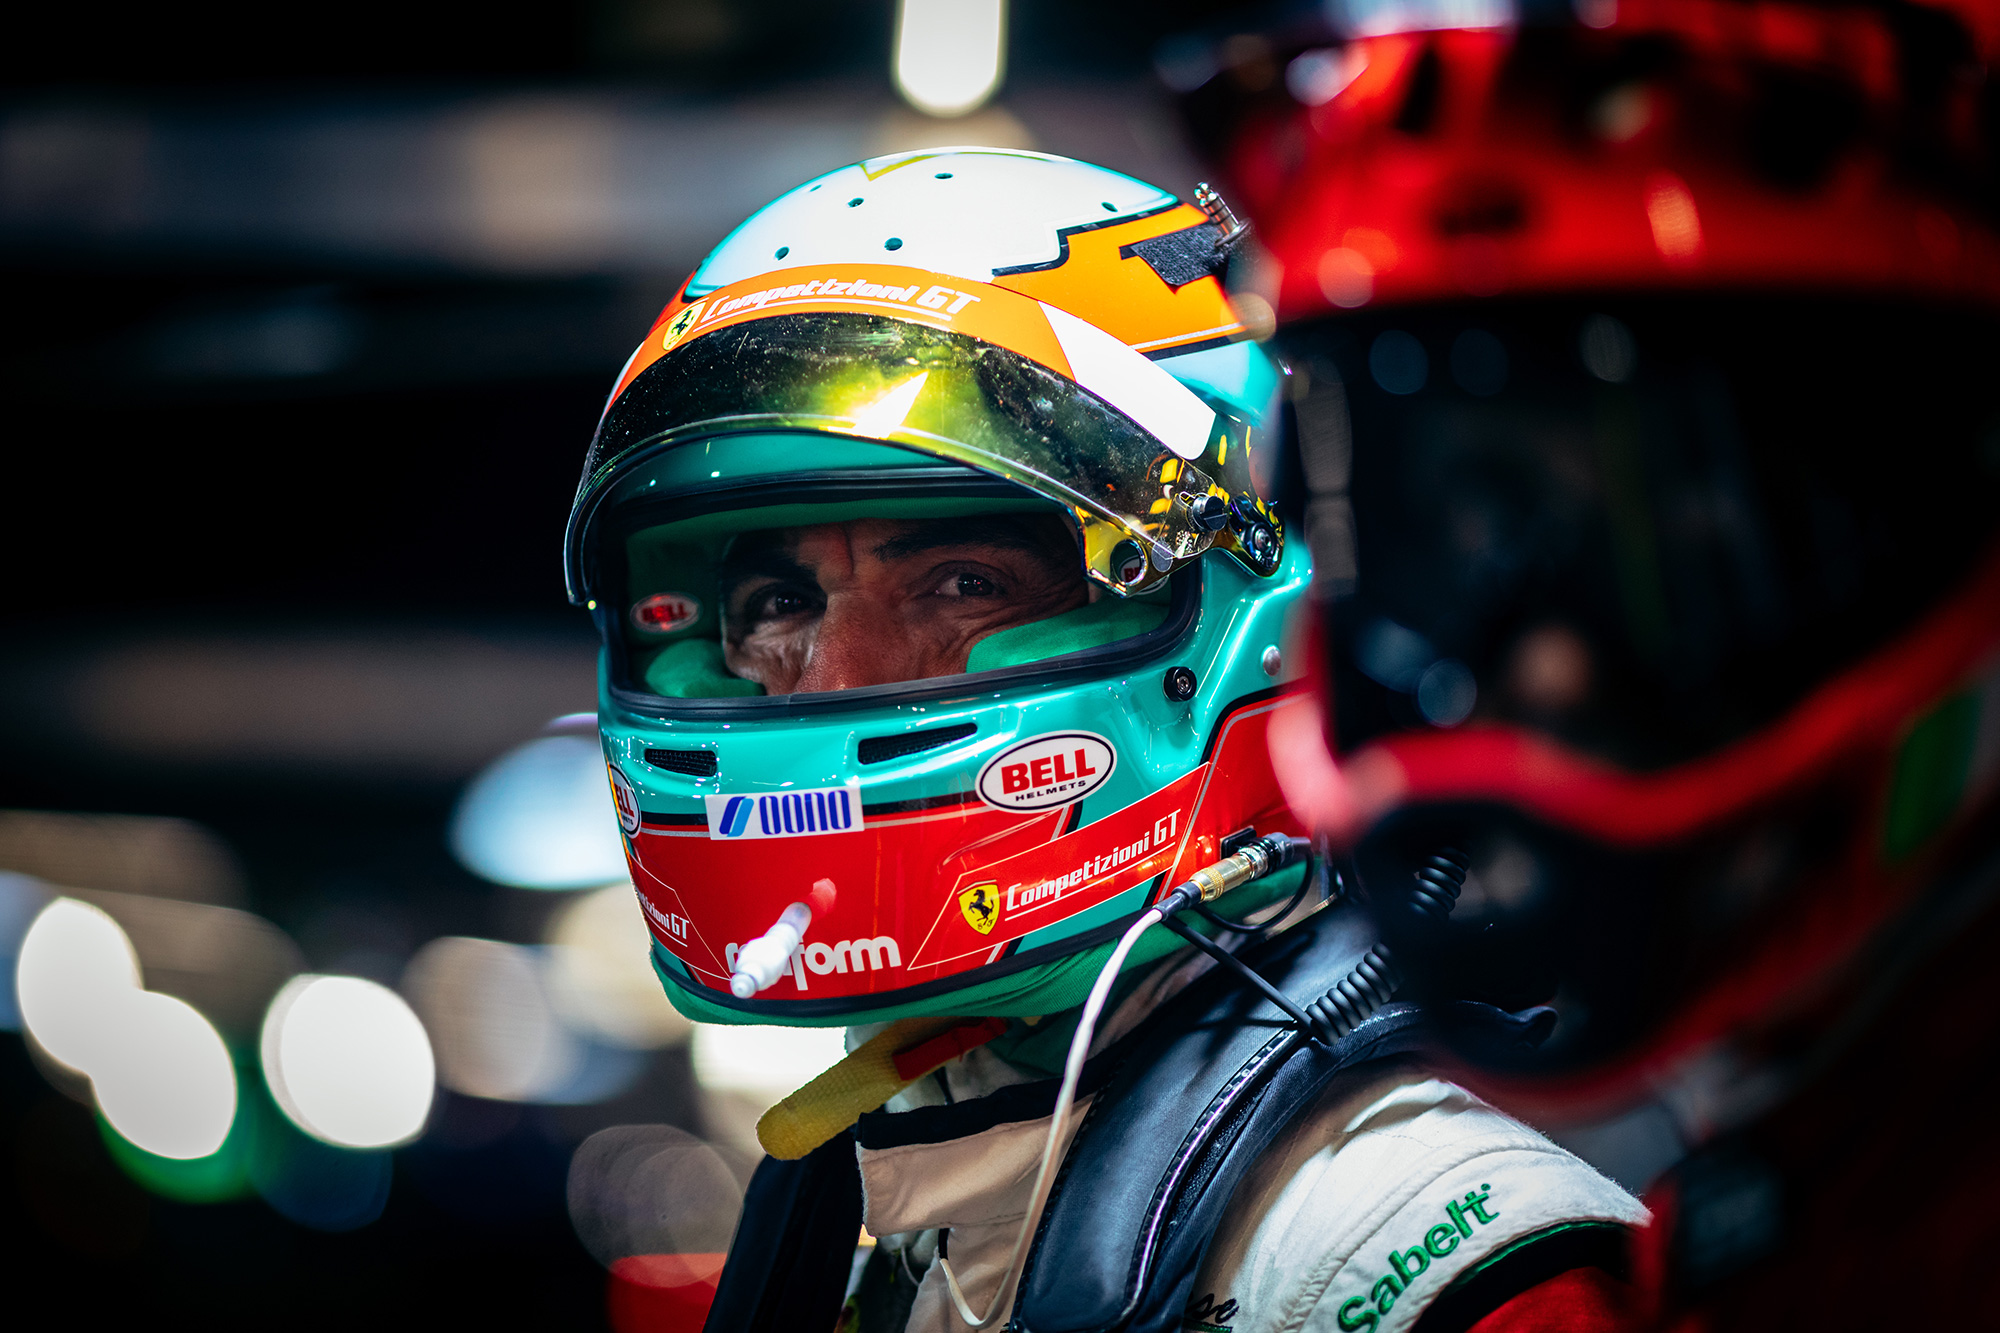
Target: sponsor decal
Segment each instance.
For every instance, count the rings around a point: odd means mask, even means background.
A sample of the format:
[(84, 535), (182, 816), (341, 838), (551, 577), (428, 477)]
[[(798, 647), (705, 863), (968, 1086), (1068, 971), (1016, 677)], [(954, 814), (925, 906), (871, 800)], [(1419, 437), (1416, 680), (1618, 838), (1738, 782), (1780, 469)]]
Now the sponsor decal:
[(960, 907), (968, 924), (982, 935), (989, 935), (1001, 919), (998, 904), (998, 884), (989, 882), (975, 885), (961, 892), (958, 896)]
[[(899, 943), (893, 936), (884, 935), (873, 938), (807, 943), (789, 959), (789, 975), (796, 989), (802, 992), (809, 989), (808, 972), (818, 975), (857, 973), (903, 967), (903, 962)], [(731, 942), (724, 947), (725, 966), (733, 973), (741, 944)]]
[(855, 278), (823, 279), (780, 286), (710, 302), (705, 314), (698, 316), (701, 324), (748, 310), (761, 310), (768, 305), (800, 301), (824, 302), (830, 299), (858, 302), (873, 301), (905, 306), (931, 314), (955, 315), (983, 298), (972, 293), (937, 284), (888, 285)]
[(665, 634), (679, 631), (695, 625), (701, 617), (702, 607), (696, 598), (680, 592), (659, 592), (643, 598), (632, 606), (630, 616), (633, 627), (640, 632), (651, 634)]
[(664, 911), (654, 906), (644, 892), (638, 892), (638, 898), (643, 911), (648, 918), (676, 943), (686, 946), (690, 928), (688, 918), (680, 913)]
[(1483, 1226), (1499, 1218), (1497, 1209), (1488, 1211), (1491, 1184), (1481, 1184), (1477, 1191), (1468, 1191), (1463, 1199), (1446, 1203), (1444, 1220), (1423, 1233), (1422, 1242), (1406, 1249), (1391, 1247), (1388, 1272), (1377, 1279), (1367, 1297), (1355, 1296), (1338, 1306), (1337, 1327), (1349, 1331), (1376, 1328), (1380, 1319), (1388, 1315), (1396, 1302), (1427, 1272), (1434, 1260), (1444, 1260), (1463, 1240), (1474, 1236), (1474, 1223)]
[[(992, 862), (966, 869), (957, 876), (934, 924), (910, 962), (912, 968), (942, 965), (976, 951), (984, 952), (1102, 903), (1175, 867), (1187, 837), (1190, 810), (1210, 765), (1205, 764), (1156, 793), (1069, 834)], [(991, 921), (980, 907), (992, 908)]]
[(1116, 751), (1108, 740), (1094, 733), (1076, 731), (1043, 734), (1015, 744), (989, 760), (982, 768), (976, 783), (977, 796), (988, 806), (1014, 812), (1038, 812), (1072, 804), (1103, 784), (1116, 768)]
[(710, 840), (746, 840), (856, 832), (862, 827), (860, 780), (851, 778), (845, 786), (770, 793), (704, 796)]
[(1239, 1310), (1239, 1304), (1234, 1298), (1226, 1298), (1218, 1303), (1213, 1292), (1206, 1292), (1192, 1300), (1184, 1311), (1181, 1327), (1189, 1333), (1232, 1333), (1232, 1322)]
[(620, 824), (627, 835), (636, 835), (640, 829), (641, 816), (638, 798), (634, 787), (617, 765), (607, 763), (607, 771)]
[(700, 318), (704, 309), (705, 302), (697, 301), (682, 309), (667, 325), (662, 335), (661, 346), (662, 352), (671, 350), (678, 342), (682, 341)]

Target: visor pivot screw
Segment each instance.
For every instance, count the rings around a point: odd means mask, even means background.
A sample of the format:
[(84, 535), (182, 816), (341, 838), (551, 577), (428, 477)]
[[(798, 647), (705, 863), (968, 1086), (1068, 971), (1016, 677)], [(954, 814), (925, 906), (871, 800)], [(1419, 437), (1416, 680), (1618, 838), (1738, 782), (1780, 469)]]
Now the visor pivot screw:
[(1197, 677), (1192, 670), (1184, 666), (1176, 666), (1166, 672), (1163, 683), (1164, 695), (1173, 702), (1182, 703), (1192, 699), (1197, 689)]
[(1229, 524), (1231, 515), (1228, 503), (1215, 495), (1206, 494), (1190, 499), (1187, 506), (1190, 518), (1197, 527), (1208, 532), (1218, 531)]
[(1171, 568), (1173, 561), (1173, 554), (1170, 548), (1162, 543), (1155, 543), (1152, 547), (1150, 553), (1152, 562), (1157, 571), (1166, 572)]
[(1260, 663), (1266, 675), (1275, 678), (1279, 675), (1282, 665), (1282, 655), (1278, 646), (1272, 645), (1266, 647), (1261, 654)]
[(1260, 563), (1268, 563), (1272, 560), (1274, 552), (1274, 540), (1270, 528), (1260, 525), (1249, 527), (1245, 540), (1251, 556)]

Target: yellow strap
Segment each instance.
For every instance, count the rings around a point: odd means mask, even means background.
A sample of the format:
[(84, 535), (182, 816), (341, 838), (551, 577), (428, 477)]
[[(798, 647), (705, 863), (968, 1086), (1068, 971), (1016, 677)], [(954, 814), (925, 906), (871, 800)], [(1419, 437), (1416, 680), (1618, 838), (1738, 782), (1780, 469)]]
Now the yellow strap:
[(774, 1159), (798, 1160), (853, 1125), (862, 1114), (879, 1108), (891, 1097), (957, 1056), (953, 1053), (906, 1079), (897, 1072), (895, 1055), (970, 1020), (960, 1017), (926, 1016), (900, 1019), (769, 1109), (757, 1123), (758, 1141)]

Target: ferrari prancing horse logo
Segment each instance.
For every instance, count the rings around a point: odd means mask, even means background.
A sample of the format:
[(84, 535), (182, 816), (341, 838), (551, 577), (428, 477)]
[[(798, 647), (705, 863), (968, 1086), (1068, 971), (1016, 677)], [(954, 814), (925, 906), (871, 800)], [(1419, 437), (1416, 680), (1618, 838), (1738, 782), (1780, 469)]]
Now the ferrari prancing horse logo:
[(705, 303), (698, 301), (681, 310), (667, 326), (662, 337), (662, 351), (669, 351), (682, 340), (699, 317)]
[(1000, 915), (997, 888), (997, 883), (980, 883), (963, 891), (957, 896), (964, 917), (974, 930), (983, 935), (990, 934), (999, 920)]

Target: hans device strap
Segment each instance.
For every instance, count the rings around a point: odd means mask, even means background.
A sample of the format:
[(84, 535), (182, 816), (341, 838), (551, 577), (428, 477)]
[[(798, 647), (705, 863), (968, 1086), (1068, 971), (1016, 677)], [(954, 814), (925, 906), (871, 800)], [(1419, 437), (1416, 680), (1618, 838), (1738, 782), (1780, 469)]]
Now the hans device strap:
[[(1360, 1064), (1413, 1050), (1426, 1041), (1433, 1018), (1452, 1029), (1453, 1038), (1503, 1046), (1540, 1044), (1555, 1018), (1546, 1008), (1513, 1015), (1489, 1005), (1459, 1001), (1428, 1013), (1409, 1003), (1380, 1008), (1330, 1048), (1312, 1041), (1276, 1007), (1218, 967), (1163, 1007), (1134, 1038), (1134, 1049), (1093, 1105), (1066, 1160), (1028, 1260), (1010, 1329), (1023, 1333), (1161, 1333), (1179, 1329), (1200, 1267), (1240, 1177), (1316, 1100), (1335, 1074)], [(1344, 978), (1375, 942), (1374, 924), (1358, 906), (1331, 909), (1242, 953), (1243, 960), (1289, 995), (1306, 998), (1324, 993)]]
[(710, 1333), (832, 1329), (838, 1317), (862, 1221), (862, 1194), (853, 1136), (844, 1131), (800, 1160), (763, 1158), (747, 1188), (743, 1212), (704, 1327)]

